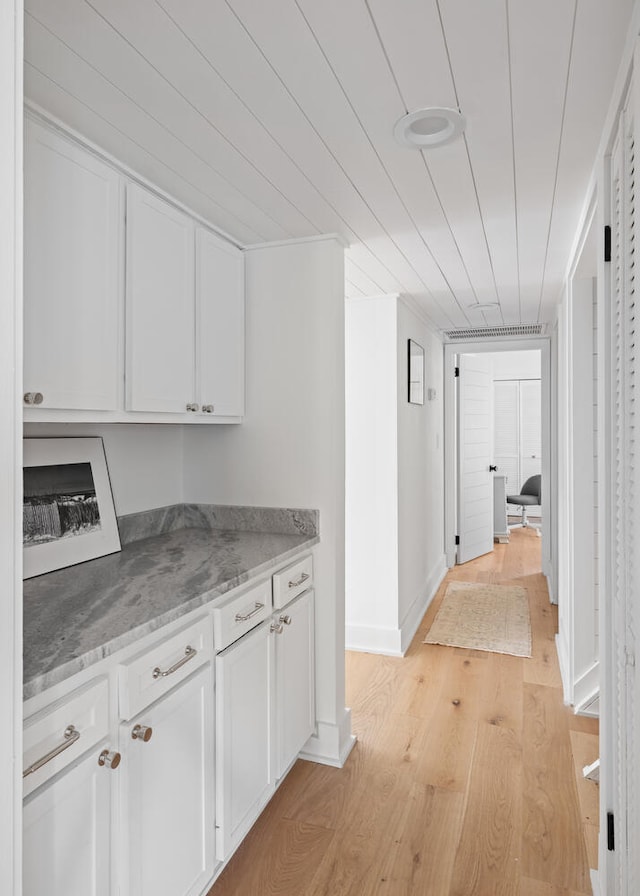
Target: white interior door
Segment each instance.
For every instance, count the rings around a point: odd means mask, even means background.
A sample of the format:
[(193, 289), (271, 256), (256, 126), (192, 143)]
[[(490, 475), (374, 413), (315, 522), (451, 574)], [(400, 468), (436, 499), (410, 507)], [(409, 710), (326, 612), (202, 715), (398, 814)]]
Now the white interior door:
[(458, 397), (458, 544), (457, 563), (463, 563), (493, 550), (493, 477), (489, 467), (493, 463), (492, 362), (488, 355), (472, 354), (459, 356)]

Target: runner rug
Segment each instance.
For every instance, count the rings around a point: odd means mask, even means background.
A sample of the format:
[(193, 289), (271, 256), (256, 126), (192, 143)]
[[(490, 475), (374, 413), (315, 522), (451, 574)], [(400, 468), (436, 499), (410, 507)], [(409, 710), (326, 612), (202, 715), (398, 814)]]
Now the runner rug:
[(476, 583), (452, 582), (448, 585), (445, 595), (424, 643), (461, 647), (527, 657), (531, 656), (531, 629), (527, 593), (523, 587)]

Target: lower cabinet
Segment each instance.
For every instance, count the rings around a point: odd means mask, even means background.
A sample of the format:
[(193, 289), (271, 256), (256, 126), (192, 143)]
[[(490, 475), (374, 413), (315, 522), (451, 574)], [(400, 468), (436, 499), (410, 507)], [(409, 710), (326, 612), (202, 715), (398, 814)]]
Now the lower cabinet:
[(120, 741), (122, 755), (121, 794), (121, 810), (126, 823), (122, 829), (121, 851), (126, 879), (123, 891), (131, 896), (199, 896), (212, 876), (214, 868), (215, 804), (214, 799), (213, 688), (211, 664), (208, 664), (129, 722), (121, 724)]
[(226, 860), (243, 838), (274, 790), (275, 785), (273, 755), (273, 712), (274, 678), (272, 620), (267, 620), (216, 656), (216, 738), (217, 820), (216, 853), (219, 860)]
[(112, 776), (108, 767), (98, 765), (99, 748), (91, 751), (75, 765), (35, 791), (25, 800), (23, 810), (23, 896), (110, 896), (112, 891), (110, 869), (111, 790)]
[(273, 792), (277, 781), (285, 774), (314, 730), (315, 720), (314, 608), (313, 591), (309, 590), (216, 656), (216, 711), (217, 859), (225, 861), (241, 841)]
[(276, 616), (276, 693), (277, 779), (283, 776), (313, 732), (315, 725), (315, 670), (314, 647), (314, 592), (309, 590), (289, 604)]
[[(201, 896), (249, 830), (314, 730), (314, 592), (309, 588), (280, 609), (272, 610), (270, 578), (233, 596), (233, 600), (219, 605), (223, 616), (200, 615), (187, 624), (170, 628), (136, 652), (133, 646), (96, 669), (92, 679), (82, 674), (31, 703), (24, 727), (23, 896)], [(214, 654), (214, 621), (220, 638), (238, 639)], [(286, 587), (300, 579), (286, 574)]]

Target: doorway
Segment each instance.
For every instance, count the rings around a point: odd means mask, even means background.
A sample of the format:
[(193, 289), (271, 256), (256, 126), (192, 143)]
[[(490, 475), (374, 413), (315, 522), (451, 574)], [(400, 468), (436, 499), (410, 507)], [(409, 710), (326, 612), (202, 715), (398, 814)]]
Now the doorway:
[[(445, 433), (445, 544), (447, 566), (455, 566), (457, 553), (456, 539), (459, 514), (458, 501), (458, 483), (459, 475), (457, 458), (458, 430), (456, 391), (456, 376), (457, 358), (461, 355), (486, 355), (497, 356), (516, 353), (538, 353), (540, 390), (540, 425), (541, 451), (540, 468), (543, 482), (551, 483), (552, 461), (550, 448), (551, 432), (550, 393), (550, 343), (548, 338), (534, 338), (530, 339), (479, 340), (475, 341), (446, 343), (444, 347)], [(542, 571), (547, 578), (552, 602), (556, 602), (552, 571), (551, 552), (555, 509), (553, 495), (549, 489), (550, 500), (545, 502), (545, 525), (542, 532)]]

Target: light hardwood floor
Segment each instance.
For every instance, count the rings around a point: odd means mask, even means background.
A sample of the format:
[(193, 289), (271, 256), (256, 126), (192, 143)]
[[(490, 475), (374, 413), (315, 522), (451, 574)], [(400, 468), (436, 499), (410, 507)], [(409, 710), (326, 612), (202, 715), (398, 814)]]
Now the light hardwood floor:
[[(299, 760), (213, 888), (209, 896), (489, 896), (577, 896), (591, 893), (588, 868), (597, 862), (598, 786), (581, 778), (581, 768), (598, 756), (597, 721), (576, 716), (564, 706), (554, 642), (557, 621), (540, 568), (540, 540), (532, 530), (513, 530), (510, 545), (496, 545), (492, 554), (449, 571), (404, 659), (352, 653), (347, 654), (347, 688), (358, 742), (342, 771)], [(447, 584), (451, 580), (521, 584), (528, 589), (531, 612), (533, 644), (531, 659), (422, 644)]]

